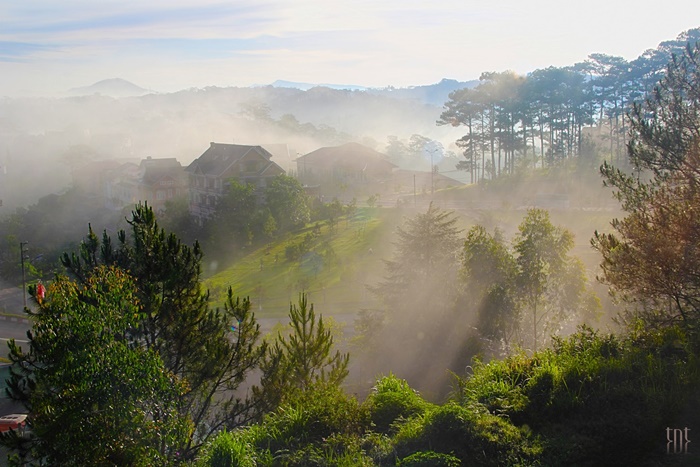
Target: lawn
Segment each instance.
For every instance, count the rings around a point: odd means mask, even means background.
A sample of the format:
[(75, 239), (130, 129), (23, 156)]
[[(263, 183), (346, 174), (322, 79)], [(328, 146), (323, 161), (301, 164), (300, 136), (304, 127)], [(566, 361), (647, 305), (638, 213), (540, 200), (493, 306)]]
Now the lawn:
[[(290, 302), (296, 302), (299, 293), (306, 292), (318, 311), (326, 315), (355, 313), (362, 309), (375, 307), (379, 305), (376, 299), (367, 289), (367, 285), (376, 282), (383, 273), (383, 260), (389, 256), (385, 253), (380, 253), (380, 249), (392, 227), (393, 210), (384, 210), (380, 208), (359, 208), (352, 218), (341, 218), (333, 230), (324, 222), (310, 225), (299, 231), (252, 251), (232, 265), (206, 279), (205, 286), (209, 289), (212, 303), (218, 306), (224, 302), (228, 287), (232, 287), (234, 295), (250, 297), (258, 317), (282, 317), (288, 313)], [(297, 249), (302, 244), (301, 252), (291, 259), (286, 251)]]

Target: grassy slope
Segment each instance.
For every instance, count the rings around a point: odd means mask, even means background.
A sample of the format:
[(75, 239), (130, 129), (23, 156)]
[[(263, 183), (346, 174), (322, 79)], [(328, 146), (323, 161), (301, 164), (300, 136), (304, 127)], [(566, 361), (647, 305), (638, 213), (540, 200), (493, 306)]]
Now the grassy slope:
[(223, 303), (228, 287), (232, 287), (235, 295), (249, 296), (259, 317), (281, 317), (288, 313), (290, 302), (296, 302), (298, 293), (304, 290), (320, 312), (333, 315), (351, 313), (377, 305), (375, 299), (365, 287), (379, 279), (383, 272), (382, 255), (376, 254), (392, 226), (393, 210), (360, 208), (352, 219), (341, 218), (334, 232), (330, 232), (327, 224), (321, 223), (320, 234), (310, 242), (309, 252), (300, 261), (287, 261), (285, 253), (286, 246), (302, 243), (307, 235), (313, 235), (314, 225), (251, 252), (231, 266), (206, 279), (205, 286), (210, 289), (212, 302), (217, 305)]

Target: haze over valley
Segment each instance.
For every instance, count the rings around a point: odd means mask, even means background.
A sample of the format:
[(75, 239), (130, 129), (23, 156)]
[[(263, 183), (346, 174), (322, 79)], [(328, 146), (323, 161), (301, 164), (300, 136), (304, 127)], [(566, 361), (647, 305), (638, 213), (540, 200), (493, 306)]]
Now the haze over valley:
[(6, 398), (0, 398), (0, 444), (25, 465), (242, 465), (247, 466), (692, 465), (699, 460), (687, 434), (700, 431), (700, 320), (697, 171), (700, 149), (700, 27), (687, 23), (695, 6), (682, 1), (624, 6), (594, 1), (584, 6), (506, 1), (499, 5), (362, 2), (352, 7), (308, 1), (228, 4), (182, 0), (171, 5), (106, 2), (100, 12), (77, 2), (37, 9), (16, 5), (0, 7), (0, 335)]

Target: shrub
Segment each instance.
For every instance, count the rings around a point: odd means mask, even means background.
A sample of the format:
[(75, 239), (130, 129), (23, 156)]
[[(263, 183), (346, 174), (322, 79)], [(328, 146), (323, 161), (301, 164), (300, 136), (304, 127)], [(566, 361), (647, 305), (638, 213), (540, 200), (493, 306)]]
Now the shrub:
[(396, 449), (399, 456), (406, 456), (416, 452), (432, 450), (440, 453), (453, 455), (464, 462), (482, 465), (513, 465), (532, 459), (540, 452), (539, 447), (531, 441), (529, 437), (505, 419), (487, 413), (483, 407), (473, 406), (468, 408), (452, 403), (448, 403), (429, 412), (423, 417), (415, 417), (401, 427), (395, 438)]
[(693, 393), (693, 389), (699, 380), (697, 355), (693, 350), (692, 343), (681, 330), (674, 328), (659, 331), (639, 330), (624, 338), (601, 334), (583, 326), (577, 333), (565, 339), (554, 339), (552, 348), (539, 352), (533, 356), (517, 355), (501, 361), (475, 365), (473, 377), (459, 381), (460, 393), (458, 399), (462, 405), (483, 404), (491, 413), (506, 416), (517, 426), (527, 426), (540, 435), (546, 448), (541, 459), (546, 464), (569, 464), (628, 463), (643, 459), (653, 452), (661, 435)]
[(372, 391), (363, 404), (368, 411), (375, 430), (381, 433), (388, 433), (393, 423), (399, 420), (406, 419), (416, 414), (423, 413), (429, 405), (423, 400), (415, 390), (411, 389), (406, 381), (391, 374), (378, 380)]
[(408, 456), (397, 463), (397, 467), (459, 467), (461, 464), (460, 460), (451, 454), (438, 453), (431, 451), (421, 451)]
[(253, 446), (246, 442), (245, 438), (234, 433), (223, 431), (217, 435), (215, 439), (205, 448), (205, 452), (201, 459), (197, 462), (197, 467), (255, 467), (256, 465)]
[(258, 449), (267, 449), (274, 455), (286, 451), (293, 452), (311, 444), (321, 446), (329, 437), (344, 435), (359, 437), (369, 425), (368, 417), (355, 398), (345, 395), (339, 387), (318, 387), (303, 393), (299, 393), (276, 411), (266, 416), (261, 424), (251, 431), (251, 440)]

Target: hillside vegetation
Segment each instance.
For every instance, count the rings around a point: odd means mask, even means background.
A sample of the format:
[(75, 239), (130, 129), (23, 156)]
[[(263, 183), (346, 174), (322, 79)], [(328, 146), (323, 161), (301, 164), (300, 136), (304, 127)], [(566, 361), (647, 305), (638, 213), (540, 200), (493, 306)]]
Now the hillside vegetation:
[[(383, 273), (381, 251), (394, 224), (396, 211), (377, 208), (360, 208), (350, 217), (341, 218), (333, 228), (326, 222), (313, 223), (302, 229), (250, 252), (232, 265), (209, 276), (204, 285), (209, 288), (211, 301), (217, 304), (224, 302), (227, 290), (230, 286), (237, 295), (250, 297), (257, 315), (261, 317), (284, 317), (288, 311), (290, 302), (295, 302), (299, 292), (306, 292), (311, 301), (322, 307), (325, 315), (354, 313), (361, 309), (377, 307), (377, 300), (367, 290), (367, 285)], [(212, 270), (214, 259), (206, 262)]]

